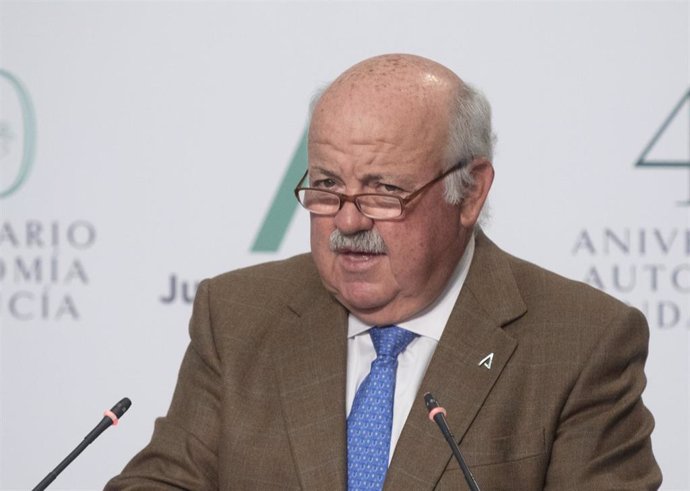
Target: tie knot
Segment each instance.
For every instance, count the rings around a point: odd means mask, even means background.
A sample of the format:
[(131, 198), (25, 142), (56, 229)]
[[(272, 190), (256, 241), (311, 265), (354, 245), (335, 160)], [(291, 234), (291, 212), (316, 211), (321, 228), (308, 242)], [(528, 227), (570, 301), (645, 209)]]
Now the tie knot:
[(398, 356), (417, 335), (409, 331), (394, 325), (382, 327), (373, 327), (369, 331), (378, 357), (387, 356), (397, 359)]

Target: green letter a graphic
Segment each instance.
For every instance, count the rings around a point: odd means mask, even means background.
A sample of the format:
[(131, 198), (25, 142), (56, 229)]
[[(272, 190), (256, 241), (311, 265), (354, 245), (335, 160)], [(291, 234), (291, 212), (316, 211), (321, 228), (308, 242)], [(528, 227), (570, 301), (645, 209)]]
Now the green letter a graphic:
[(305, 128), (299, 144), (293, 155), (287, 170), (274, 197), (269, 210), (255, 239), (251, 249), (252, 252), (276, 252), (281, 244), (297, 206), (297, 202), (293, 194), (293, 189), (307, 166), (307, 132)]

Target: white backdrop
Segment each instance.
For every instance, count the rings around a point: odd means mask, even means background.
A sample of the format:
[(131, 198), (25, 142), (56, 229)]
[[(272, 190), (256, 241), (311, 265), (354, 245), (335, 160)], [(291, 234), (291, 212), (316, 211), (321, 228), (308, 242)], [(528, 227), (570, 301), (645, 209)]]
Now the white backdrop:
[[(687, 99), (646, 154), (642, 153), (690, 87), (690, 8), (688, 2), (231, 2), (0, 2), (0, 489), (30, 489), (99, 421), (102, 411), (126, 395), (133, 400), (132, 408), (119, 427), (109, 430), (54, 482), (53, 489), (100, 489), (150, 437), (155, 417), (166, 412), (187, 338), (188, 301), (198, 280), (237, 267), (288, 256), (308, 249), (306, 214), (278, 201), (286, 216), (268, 221), (271, 229), (289, 225), (276, 251), (251, 250), (277, 192), (295, 184), (284, 180), (303, 133), (308, 102), (314, 90), (357, 61), (383, 52), (411, 52), (438, 60), (484, 90), (493, 105), (498, 141), (488, 234), (504, 249), (575, 279), (588, 282), (646, 311), (652, 329), (644, 399), (655, 415), (654, 449), (665, 476), (663, 489), (690, 490), (689, 366), (690, 296), (690, 103)], [(171, 280), (179, 286), (169, 302)]]

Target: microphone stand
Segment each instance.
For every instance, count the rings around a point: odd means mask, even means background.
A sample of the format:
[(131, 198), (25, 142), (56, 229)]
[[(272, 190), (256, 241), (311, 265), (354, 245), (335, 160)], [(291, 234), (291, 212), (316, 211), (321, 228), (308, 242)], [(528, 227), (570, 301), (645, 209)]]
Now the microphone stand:
[(459, 464), (465, 479), (471, 491), (481, 491), (469, 468), (466, 464), (454, 437), (451, 432), (445, 419), (446, 411), (443, 407), (441, 407), (431, 393), (426, 393), (424, 396), (425, 404), (429, 412), (429, 419), (436, 422), (450, 447), (452, 452)]
[(118, 423), (120, 417), (128, 410), (131, 405), (130, 399), (125, 398), (120, 401), (110, 410), (105, 412), (103, 419), (99, 423), (65, 459), (62, 460), (58, 466), (47, 475), (32, 491), (44, 491), (66, 467), (89, 445), (107, 428)]

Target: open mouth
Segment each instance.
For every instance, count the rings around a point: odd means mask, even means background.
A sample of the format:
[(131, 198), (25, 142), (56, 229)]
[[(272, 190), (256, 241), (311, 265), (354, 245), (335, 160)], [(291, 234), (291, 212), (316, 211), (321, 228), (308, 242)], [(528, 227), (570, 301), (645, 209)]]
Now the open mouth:
[[(384, 253), (368, 252), (344, 249), (336, 251), (336, 253), (344, 265), (349, 265), (347, 269), (355, 268), (358, 272), (361, 267), (369, 264), (373, 264), (376, 259), (385, 255)], [(355, 265), (359, 265), (360, 267), (356, 267)]]
[(344, 248), (335, 251), (337, 254), (355, 257), (362, 256), (377, 256), (384, 255), (384, 252), (367, 251), (363, 251)]

